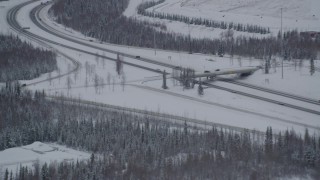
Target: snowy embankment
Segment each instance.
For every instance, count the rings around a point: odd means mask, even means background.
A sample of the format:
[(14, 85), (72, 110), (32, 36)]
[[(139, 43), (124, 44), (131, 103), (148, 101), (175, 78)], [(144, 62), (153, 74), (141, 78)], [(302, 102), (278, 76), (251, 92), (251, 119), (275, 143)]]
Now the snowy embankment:
[(12, 171), (13, 175), (19, 171), (20, 166), (26, 166), (29, 168), (33, 169), (37, 163), (41, 166), (41, 165), (45, 163), (55, 162), (59, 163), (60, 162), (70, 162), (80, 160), (84, 160), (89, 159), (91, 154), (87, 152), (78, 151), (67, 147), (56, 144), (48, 143), (34, 142), (32, 144), (20, 147), (10, 148), (0, 152), (0, 176), (1, 178), (7, 168), (10, 173)]

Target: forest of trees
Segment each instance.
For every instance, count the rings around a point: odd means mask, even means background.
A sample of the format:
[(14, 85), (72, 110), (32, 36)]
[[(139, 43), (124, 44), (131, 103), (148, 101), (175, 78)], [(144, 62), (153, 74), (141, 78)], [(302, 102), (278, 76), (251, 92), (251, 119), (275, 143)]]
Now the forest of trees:
[(67, 162), (44, 164), (35, 164), (33, 168), (21, 167), (18, 173), (6, 171), (1, 179), (7, 180), (12, 176), (19, 180), (37, 179), (83, 179), (87, 180), (102, 179), (237, 179), (273, 179), (277, 177), (295, 176), (304, 177), (308, 174), (318, 180), (320, 176), (320, 138), (306, 131), (303, 137), (292, 130), (287, 130), (281, 134), (274, 134), (269, 126), (264, 137), (246, 131), (242, 133), (234, 132), (229, 129), (221, 129), (213, 126), (210, 130), (196, 129), (185, 124), (179, 125), (167, 123), (156, 118), (148, 116), (84, 106), (76, 102), (72, 104), (64, 102), (63, 98), (59, 101), (47, 101), (43, 92), (37, 92), (21, 91), (18, 84), (7, 84), (5, 88), (0, 90), (0, 150), (23, 145), (29, 144), (35, 141), (48, 142), (54, 142), (78, 149), (92, 152), (92, 156), (88, 161)]
[[(236, 132), (231, 129), (224, 129), (210, 126), (207, 130), (189, 126), (188, 123), (180, 124), (169, 123), (170, 120), (151, 116), (86, 106), (76, 101), (72, 103), (64, 101), (64, 97), (54, 100), (48, 100), (44, 92), (23, 90), (18, 82), (8, 82), (17, 79), (30, 79), (38, 76), (42, 73), (49, 72), (56, 68), (56, 55), (49, 51), (38, 49), (14, 36), (0, 36), (0, 80), (6, 81), (5, 87), (0, 89), (0, 151), (14, 147), (30, 144), (36, 141), (47, 142), (53, 142), (77, 149), (92, 152), (91, 158), (85, 161), (67, 162), (44, 164), (34, 164), (32, 168), (28, 167), (22, 167), (16, 172), (6, 170), (1, 179), (33, 180), (78, 179), (88, 180), (109, 179), (191, 179), (212, 179), (223, 180), (235, 179), (266, 180), (292, 176), (303, 177), (309, 176), (315, 179), (320, 179), (320, 139), (319, 135), (309, 133), (307, 129), (303, 135), (296, 133), (292, 128), (280, 133), (274, 133), (271, 127), (266, 128), (265, 137), (250, 131)], [(317, 52), (320, 48), (320, 38), (314, 39), (307, 36), (302, 36), (296, 31), (285, 32), (282, 36), (261, 38), (245, 37), (234, 38), (231, 33), (227, 33), (219, 39), (196, 39), (178, 34), (165, 32), (158, 24), (153, 24), (121, 16), (128, 4), (128, 0), (56, 0), (49, 12), (57, 18), (58, 22), (80, 31), (88, 36), (112, 43), (145, 47), (153, 47), (153, 35), (157, 37), (156, 48), (194, 52), (250, 56), (258, 58), (266, 58), (277, 55), (282, 55), (286, 60), (308, 58), (312, 64)], [(185, 87), (190, 88), (194, 86), (190, 80), (194, 73), (193, 69), (184, 69), (179, 75)], [(119, 75), (123, 67), (119, 55), (116, 68)], [(203, 88), (200, 83), (198, 90), (199, 95), (203, 95)], [(99, 79), (96, 75), (95, 85)], [(164, 81), (163, 88), (167, 87)]]
[(28, 80), (33, 79), (39, 76), (44, 73), (50, 72), (57, 68), (56, 61), (56, 54), (50, 51), (49, 51), (34, 47), (29, 43), (21, 41), (17, 36), (9, 35), (4, 35), (0, 34), (0, 82), (4, 82), (16, 80)]
[[(262, 38), (254, 37), (233, 37), (232, 28), (226, 31), (221, 38), (213, 39), (205, 38), (201, 39), (197, 38), (192, 38), (179, 34), (165, 31), (166, 28), (162, 25), (136, 20), (138, 19), (124, 17), (122, 13), (128, 5), (128, 0), (89, 0), (85, 1), (69, 0), (56, 0), (49, 12), (56, 18), (57, 22), (65, 25), (83, 33), (88, 36), (96, 38), (102, 41), (118, 44), (151, 48), (155, 46), (160, 49), (186, 51), (190, 53), (223, 54), (235, 55), (265, 59), (265, 57), (282, 56), (288, 59), (308, 59), (315, 58), (320, 48), (320, 37), (313, 39), (308, 36), (301, 36), (299, 32), (295, 30), (281, 34), (275, 37), (271, 36)], [(154, 35), (157, 41), (154, 44)], [(281, 42), (282, 37), (284, 43)], [(283, 44), (283, 48), (281, 48), (281, 44)]]
[(191, 18), (187, 16), (180, 15), (174, 14), (168, 14), (156, 12), (152, 12), (145, 10), (156, 5), (163, 3), (166, 0), (159, 0), (158, 2), (152, 1), (148, 1), (139, 5), (137, 9), (138, 14), (140, 14), (144, 16), (153, 17), (162, 19), (166, 19), (172, 21), (177, 21), (182, 22), (188, 24), (200, 25), (203, 26), (216, 28), (223, 29), (231, 29), (237, 31), (247, 32), (252, 33), (256, 33), (265, 34), (270, 33), (270, 29), (256, 25), (248, 25), (250, 24), (244, 25), (239, 23), (229, 22), (229, 23), (222, 21), (217, 21), (201, 18), (194, 18), (196, 17)]

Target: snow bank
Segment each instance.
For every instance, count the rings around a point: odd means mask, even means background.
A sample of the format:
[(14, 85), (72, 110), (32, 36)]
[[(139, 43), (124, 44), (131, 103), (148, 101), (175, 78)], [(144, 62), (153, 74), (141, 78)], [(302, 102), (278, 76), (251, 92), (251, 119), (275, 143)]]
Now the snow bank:
[(86, 152), (78, 151), (61, 145), (48, 143), (36, 142), (25, 146), (12, 148), (4, 150), (5, 151), (0, 151), (0, 175), (4, 173), (6, 169), (13, 172), (13, 175), (18, 170), (20, 166), (28, 166), (28, 168), (33, 168), (34, 163), (39, 163), (41, 164), (53, 162), (72, 161), (89, 159), (91, 154)]

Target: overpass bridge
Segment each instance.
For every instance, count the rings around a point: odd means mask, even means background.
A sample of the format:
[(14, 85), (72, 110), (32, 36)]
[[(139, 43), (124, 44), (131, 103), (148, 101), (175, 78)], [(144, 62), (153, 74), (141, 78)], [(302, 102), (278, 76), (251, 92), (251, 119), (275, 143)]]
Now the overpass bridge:
[(212, 79), (220, 75), (224, 75), (237, 74), (243, 77), (251, 75), (253, 73), (259, 69), (261, 69), (262, 68), (258, 66), (256, 67), (247, 67), (241, 68), (223, 69), (217, 69), (213, 71), (207, 71), (207, 70), (202, 73), (197, 73), (192, 77), (195, 78), (206, 77), (208, 79)]

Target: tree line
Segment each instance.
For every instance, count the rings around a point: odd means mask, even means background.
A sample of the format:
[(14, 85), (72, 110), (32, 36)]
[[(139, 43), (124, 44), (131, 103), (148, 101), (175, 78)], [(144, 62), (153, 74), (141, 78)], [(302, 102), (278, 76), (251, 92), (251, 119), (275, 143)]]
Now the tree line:
[(18, 36), (10, 35), (4, 35), (0, 34), (0, 82), (3, 82), (17, 80), (28, 80), (33, 79), (40, 76), (41, 74), (53, 71), (57, 68), (56, 61), (56, 54), (50, 51), (41, 49), (40, 48), (36, 48), (29, 43), (21, 41)]
[(270, 29), (268, 28), (256, 25), (252, 25), (248, 24), (246, 25), (239, 23), (219, 21), (212, 20), (203, 18), (191, 17), (181, 15), (164, 13), (149, 11), (147, 9), (162, 3), (166, 0), (161, 0), (156, 2), (154, 1), (150, 1), (142, 3), (137, 7), (137, 10), (138, 14), (145, 16), (157, 18), (162, 19), (166, 19), (172, 21), (177, 21), (182, 22), (187, 24), (191, 24), (209, 27), (222, 29), (226, 30), (227, 29), (231, 29), (237, 31), (253, 33), (268, 34), (270, 33)]
[[(49, 12), (56, 18), (57, 22), (81, 32), (85, 35), (99, 39), (101, 41), (117, 44), (142, 47), (163, 49), (168, 50), (185, 51), (191, 53), (219, 54), (228, 54), (232, 57), (235, 55), (265, 59), (265, 57), (280, 56), (289, 59), (310, 59), (315, 57), (320, 48), (320, 36), (315, 39), (308, 36), (303, 36), (296, 30), (285, 32), (281, 35), (264, 37), (263, 38), (238, 36), (240, 37), (233, 37), (232, 29), (227, 30), (221, 37), (216, 39), (202, 38), (193, 38), (178, 33), (174, 33), (165, 31), (166, 28), (162, 25), (136, 20), (138, 19), (124, 17), (122, 13), (127, 6), (129, 0), (106, 0), (108, 1), (98, 0), (77, 1), (69, 0), (57, 0), (53, 5)], [(154, 36), (157, 38), (154, 44)]]
[(316, 179), (320, 177), (320, 138), (306, 131), (303, 137), (292, 130), (287, 130), (278, 134), (273, 133), (271, 127), (267, 128), (265, 137), (246, 131), (242, 133), (234, 132), (229, 129), (222, 129), (215, 127), (204, 130), (192, 128), (186, 123), (179, 125), (171, 123), (165, 123), (156, 117), (90, 107), (81, 105), (76, 102), (67, 104), (61, 97), (59, 101), (48, 101), (45, 97), (45, 93), (37, 91), (33, 93), (20, 89), (14, 84), (8, 86), (0, 90), (0, 150), (28, 144), (35, 141), (48, 142), (54, 142), (74, 148), (92, 152), (92, 157), (88, 161), (67, 162), (44, 164), (34, 164), (33, 168), (21, 167), (18, 172), (11, 172), (7, 170), (1, 178), (8, 179), (13, 175), (13, 179), (44, 179), (139, 179), (270, 179), (293, 176), (304, 177), (308, 175)]

